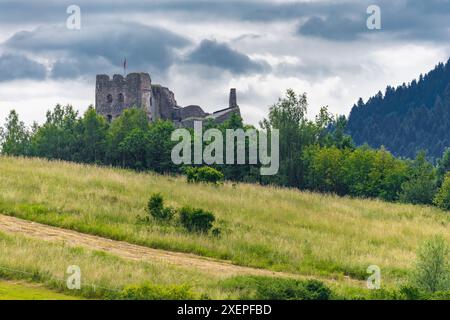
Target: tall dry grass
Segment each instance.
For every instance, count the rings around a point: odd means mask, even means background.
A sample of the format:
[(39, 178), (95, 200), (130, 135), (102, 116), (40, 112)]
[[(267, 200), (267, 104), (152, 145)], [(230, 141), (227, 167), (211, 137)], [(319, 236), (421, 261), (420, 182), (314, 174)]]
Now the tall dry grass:
[[(177, 267), (156, 261), (152, 263), (125, 260), (103, 252), (68, 246), (60, 242), (53, 243), (29, 238), (19, 235), (8, 235), (0, 232), (0, 278), (21, 279), (42, 283), (50, 288), (72, 295), (80, 295), (91, 298), (104, 298), (113, 295), (128, 286), (149, 283), (160, 286), (189, 286), (198, 297), (205, 295), (213, 299), (223, 299), (237, 296), (233, 291), (222, 289), (220, 285), (221, 277), (203, 272)], [(81, 290), (68, 290), (67, 285), (67, 280), (69, 276), (66, 269), (70, 266), (79, 266), (81, 271)]]
[[(450, 214), (431, 207), (387, 203), (382, 201), (344, 198), (285, 189), (245, 184), (216, 186), (187, 184), (183, 177), (166, 177), (148, 173), (136, 173), (131, 171), (33, 159), (0, 157), (0, 213), (12, 215), (27, 219), (153, 247), (188, 252), (223, 259), (229, 259), (237, 264), (305, 274), (339, 277), (346, 275), (361, 279), (366, 278), (366, 268), (370, 265), (380, 265), (385, 281), (402, 280), (414, 263), (417, 248), (424, 241), (434, 235), (440, 234), (450, 241)], [(188, 205), (213, 211), (218, 218), (218, 223), (223, 235), (219, 238), (190, 234), (175, 226), (166, 226), (155, 223), (145, 226), (136, 224), (136, 216), (145, 214), (144, 209), (149, 197), (154, 192), (162, 192), (169, 205), (176, 207)]]

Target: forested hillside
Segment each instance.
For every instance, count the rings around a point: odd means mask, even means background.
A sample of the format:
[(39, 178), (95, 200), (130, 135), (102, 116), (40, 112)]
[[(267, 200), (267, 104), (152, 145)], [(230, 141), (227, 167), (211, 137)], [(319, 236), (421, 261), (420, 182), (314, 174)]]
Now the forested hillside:
[(437, 158), (441, 156), (446, 147), (450, 147), (450, 60), (445, 64), (441, 63), (425, 76), (420, 75), (419, 79), (395, 88), (388, 86), (384, 94), (380, 92), (365, 103), (361, 98), (351, 111), (348, 123), (348, 129), (356, 144), (360, 145), (367, 143), (371, 146), (377, 148), (383, 145), (395, 155), (413, 158), (419, 150), (426, 150), (430, 157)]

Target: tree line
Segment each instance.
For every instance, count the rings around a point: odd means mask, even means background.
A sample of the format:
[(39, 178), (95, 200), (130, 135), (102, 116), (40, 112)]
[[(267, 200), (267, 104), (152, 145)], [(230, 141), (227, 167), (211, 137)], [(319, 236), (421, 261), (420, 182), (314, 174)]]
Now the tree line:
[[(227, 180), (284, 186), (306, 190), (365, 198), (378, 198), (388, 201), (398, 201), (417, 204), (435, 204), (445, 209), (450, 209), (450, 149), (447, 149), (435, 165), (428, 161), (425, 151), (420, 151), (413, 160), (396, 158), (384, 147), (375, 149), (365, 145), (357, 148), (347, 132), (347, 119), (343, 116), (334, 116), (324, 106), (313, 120), (307, 118), (308, 105), (306, 93), (298, 95), (292, 90), (287, 90), (286, 96), (270, 107), (268, 116), (260, 123), (260, 130), (278, 129), (280, 134), (280, 169), (276, 176), (260, 176), (259, 165), (213, 165)], [(174, 165), (171, 158), (171, 151), (177, 142), (171, 141), (171, 135), (175, 128), (171, 121), (149, 122), (146, 113), (138, 108), (127, 109), (120, 117), (109, 123), (91, 107), (81, 116), (70, 106), (58, 106), (47, 112), (46, 121), (41, 125), (34, 124), (28, 129), (13, 109), (0, 133), (1, 154), (16, 156), (38, 157), (101, 165), (109, 165), (142, 171), (149, 170), (165, 174), (178, 174), (186, 172), (186, 167)], [(228, 129), (246, 129), (253, 127), (244, 124), (240, 116), (234, 114), (221, 125), (211, 121), (204, 122), (203, 129), (216, 128), (224, 132)]]
[(439, 158), (450, 144), (450, 94), (450, 59), (446, 64), (440, 63), (426, 75), (420, 75), (419, 79), (414, 80), (407, 84), (404, 83), (396, 88), (388, 86), (384, 93), (379, 92), (365, 102), (360, 98), (356, 105), (354, 105), (349, 117), (348, 130), (357, 145), (368, 143), (371, 147), (378, 148), (383, 145), (391, 151), (394, 155), (412, 158), (421, 150), (427, 150), (428, 156), (435, 159)]

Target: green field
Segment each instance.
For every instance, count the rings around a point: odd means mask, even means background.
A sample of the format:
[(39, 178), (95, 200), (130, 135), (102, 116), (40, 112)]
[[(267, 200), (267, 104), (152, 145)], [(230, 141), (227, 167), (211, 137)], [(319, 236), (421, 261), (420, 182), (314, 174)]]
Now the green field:
[[(339, 280), (348, 277), (363, 280), (367, 277), (366, 270), (369, 265), (378, 265), (381, 269), (386, 286), (395, 285), (405, 280), (415, 262), (417, 249), (426, 239), (438, 234), (450, 239), (450, 214), (431, 207), (395, 204), (374, 200), (351, 199), (278, 188), (244, 184), (216, 186), (187, 184), (184, 177), (168, 177), (147, 173), (136, 173), (131, 171), (33, 159), (0, 157), (0, 213), (48, 224), (147, 246), (229, 260), (236, 264), (292, 273)], [(222, 233), (220, 238), (186, 233), (177, 225), (163, 225), (155, 222), (145, 225), (136, 223), (137, 217), (145, 215), (144, 209), (150, 196), (154, 192), (162, 193), (170, 206), (178, 207), (188, 205), (210, 210), (216, 214)], [(214, 297), (223, 297), (225, 293), (216, 287)], [(195, 283), (193, 274), (188, 282)], [(19, 259), (13, 265), (21, 264)], [(198, 288), (201, 293), (207, 289)]]
[[(224, 288), (221, 284), (223, 277), (185, 268), (174, 267), (160, 262), (148, 263), (124, 260), (108, 253), (75, 247), (71, 247), (59, 242), (54, 243), (32, 239), (18, 235), (8, 235), (0, 232), (0, 278), (7, 279), (18, 279), (30, 282), (40, 283), (53, 290), (72, 295), (96, 299), (104, 298), (116, 293), (130, 285), (141, 285), (147, 283), (151, 283), (162, 288), (176, 288), (187, 285), (197, 297), (204, 295), (215, 299), (238, 298), (239, 294), (237, 290)], [(78, 265), (82, 271), (82, 290), (68, 290), (66, 284), (67, 277), (66, 270), (69, 265)]]
[(22, 282), (0, 281), (0, 300), (72, 300), (77, 299), (72, 296), (66, 295), (49, 290), (45, 288), (28, 283)]

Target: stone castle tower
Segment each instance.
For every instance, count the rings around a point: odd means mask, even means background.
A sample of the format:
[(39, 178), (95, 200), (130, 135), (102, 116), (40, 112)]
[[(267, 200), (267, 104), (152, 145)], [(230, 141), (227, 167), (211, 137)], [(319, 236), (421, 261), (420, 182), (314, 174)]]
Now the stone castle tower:
[(174, 93), (167, 88), (159, 85), (152, 85), (149, 73), (132, 73), (124, 77), (121, 75), (114, 75), (112, 79), (107, 75), (97, 75), (96, 80), (96, 98), (95, 104), (97, 113), (103, 115), (110, 122), (122, 114), (125, 109), (133, 107), (138, 107), (145, 110), (150, 121), (161, 119), (173, 121), (176, 126), (183, 127), (192, 127), (195, 121), (203, 121), (208, 119), (212, 119), (217, 122), (221, 123), (226, 120), (234, 113), (240, 114), (240, 109), (237, 103), (236, 89), (230, 89), (229, 106), (211, 114), (204, 112), (200, 106), (192, 105), (185, 107), (180, 107), (175, 99)]
[(105, 116), (110, 121), (123, 113), (123, 110), (132, 106), (139, 106), (147, 111), (147, 112), (151, 118), (151, 103), (152, 97), (151, 80), (149, 75), (144, 73), (132, 73), (124, 77), (120, 75), (114, 75), (112, 80), (106, 75), (97, 75), (96, 82), (96, 101), (95, 103), (97, 112)]

